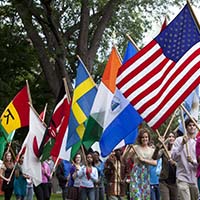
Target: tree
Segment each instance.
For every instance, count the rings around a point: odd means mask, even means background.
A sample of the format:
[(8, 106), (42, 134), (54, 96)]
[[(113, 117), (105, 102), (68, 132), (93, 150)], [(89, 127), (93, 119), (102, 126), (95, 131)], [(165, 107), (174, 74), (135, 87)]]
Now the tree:
[(167, 8), (172, 1), (168, 2), (161, 0), (153, 2), (149, 0), (134, 1), (130, 0), (77, 0), (76, 1), (70, 0), (38, 0), (9, 0), (4, 1), (4, 5), (12, 4), (12, 8), (15, 8), (27, 33), (27, 37), (31, 40), (34, 48), (37, 53), (40, 66), (51, 90), (54, 96), (56, 97), (63, 77), (67, 78), (69, 88), (72, 92), (72, 81), (75, 75), (75, 70), (76, 54), (78, 54), (83, 60), (90, 72), (98, 68), (93, 68), (95, 60), (98, 60), (97, 52), (101, 59), (103, 54), (104, 56), (109, 45), (110, 37), (115, 27), (118, 37), (119, 45), (124, 44), (124, 36), (128, 31), (132, 36), (133, 34), (136, 41), (141, 40), (142, 34), (150, 24), (149, 15), (163, 11)]
[(150, 29), (152, 20), (156, 20), (161, 23), (172, 5), (186, 1), (170, 0), (158, 0), (156, 1), (148, 0), (55, 0), (0, 0), (0, 65), (1, 69), (0, 84), (0, 98), (5, 101), (0, 101), (1, 114), (6, 106), (23, 86), (26, 78), (30, 82), (33, 99), (33, 103), (37, 105), (37, 109), (40, 113), (47, 99), (50, 104), (56, 97), (63, 77), (67, 78), (68, 84), (71, 92), (73, 80), (76, 74), (76, 53), (80, 56), (95, 79), (95, 81), (99, 80), (104, 69), (109, 47), (111, 43), (112, 34), (115, 30), (116, 36), (116, 41), (120, 52), (124, 52), (125, 44), (127, 41), (124, 34), (129, 33), (137, 43), (142, 39), (143, 33)]

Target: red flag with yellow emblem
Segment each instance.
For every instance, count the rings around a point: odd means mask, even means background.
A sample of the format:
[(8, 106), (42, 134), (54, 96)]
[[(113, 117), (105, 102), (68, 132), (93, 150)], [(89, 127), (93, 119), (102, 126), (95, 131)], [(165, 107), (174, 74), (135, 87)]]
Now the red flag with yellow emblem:
[(29, 101), (27, 87), (26, 85), (22, 90), (20, 90), (14, 98), (6, 108), (2, 114), (0, 120), (1, 118), (1, 125), (3, 126), (7, 133), (10, 133), (15, 130), (19, 128), (24, 127), (29, 125)]

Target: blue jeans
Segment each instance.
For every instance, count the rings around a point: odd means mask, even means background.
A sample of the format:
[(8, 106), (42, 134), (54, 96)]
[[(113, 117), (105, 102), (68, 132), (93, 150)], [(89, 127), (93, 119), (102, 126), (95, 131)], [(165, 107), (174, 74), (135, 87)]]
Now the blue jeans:
[(104, 200), (104, 196), (105, 192), (104, 189), (104, 185), (103, 187), (96, 187), (95, 190), (95, 199), (100, 200)]
[(95, 200), (95, 188), (80, 188), (80, 200), (86, 200), (88, 198), (90, 200)]
[(31, 187), (28, 186), (26, 189), (26, 193), (25, 200), (32, 200), (33, 198), (33, 187), (29, 186)]
[(153, 185), (150, 185), (151, 199), (152, 200), (160, 200), (160, 196), (159, 185), (157, 184)]

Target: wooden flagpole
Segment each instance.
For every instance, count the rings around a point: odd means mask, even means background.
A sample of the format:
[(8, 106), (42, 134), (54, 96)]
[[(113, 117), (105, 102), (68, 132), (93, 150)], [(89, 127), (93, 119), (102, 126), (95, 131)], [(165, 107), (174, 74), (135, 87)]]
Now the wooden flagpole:
[(116, 45), (114, 43), (113, 46), (115, 48), (120, 60), (120, 61), (122, 65), (122, 58), (120, 54)]
[(11, 145), (11, 143), (9, 143), (6, 137), (3, 138), (5, 138), (8, 145), (8, 150), (7, 148), (6, 152), (9, 151), (10, 151), (13, 156), (14, 159), (16, 159), (16, 156), (13, 149)]
[(191, 5), (190, 0), (187, 0), (187, 3), (189, 7), (193, 17), (195, 21), (197, 26), (198, 26), (198, 29), (200, 29), (200, 25), (195, 13), (194, 12), (194, 11)]
[(69, 90), (65, 76), (63, 79), (65, 91), (67, 96), (68, 104), (71, 100), (71, 98)]
[(137, 50), (138, 51), (140, 51), (140, 49), (139, 49), (134, 41), (129, 34), (126, 34), (127, 37), (133, 45)]
[(14, 166), (8, 179), (9, 181), (6, 183), (9, 184), (15, 170), (18, 162), (17, 160)]
[[(161, 141), (162, 144), (165, 151), (167, 155), (168, 159), (171, 159), (171, 156), (170, 156), (165, 144), (163, 140), (163, 142)], [(156, 131), (157, 135), (160, 139), (161, 137), (161, 136), (157, 128)]]
[[(7, 143), (8, 143), (8, 147), (6, 151), (6, 152), (11, 151), (12, 154), (14, 159), (16, 159), (16, 156), (13, 150), (11, 145), (12, 143), (12, 141), (8, 142), (8, 141), (6, 137), (5, 138)], [(12, 133), (11, 132), (11, 134), (12, 134)]]
[(173, 114), (167, 127), (164, 133), (163, 137), (165, 138), (168, 131), (175, 117), (177, 109), (176, 109)]
[(53, 167), (52, 171), (50, 175), (50, 179), (51, 179), (55, 171), (58, 164), (58, 162), (60, 158), (58, 156)]
[[(184, 136), (186, 136), (187, 135), (187, 131), (186, 130), (184, 116), (183, 110), (181, 107), (181, 118), (184, 131)], [(188, 145), (186, 142), (185, 146), (186, 144), (186, 151), (188, 156), (189, 156)]]
[(28, 80), (26, 80), (27, 89), (29, 101), (29, 102), (32, 106), (32, 100), (29, 86)]
[(47, 126), (45, 122), (41, 120), (39, 115), (35, 109), (34, 109), (33, 105), (29, 103), (29, 104), (33, 111), (40, 120), (45, 127), (46, 129), (47, 127)]
[(188, 116), (192, 121), (200, 132), (200, 127), (199, 126), (195, 120), (191, 115), (188, 110), (187, 110), (183, 104), (180, 105), (180, 106)]
[(81, 149), (83, 156), (83, 161), (84, 161), (86, 166), (88, 166), (86, 156), (83, 145), (81, 143)]

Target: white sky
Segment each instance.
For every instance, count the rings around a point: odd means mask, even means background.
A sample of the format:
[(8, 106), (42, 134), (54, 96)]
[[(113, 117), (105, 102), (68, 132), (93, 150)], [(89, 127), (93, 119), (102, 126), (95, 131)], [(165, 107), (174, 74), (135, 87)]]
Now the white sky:
[[(160, 24), (157, 22), (156, 22), (152, 25), (152, 29), (150, 30), (146, 33), (145, 32), (145, 36), (142, 42), (143, 42), (144, 45), (146, 45), (154, 38), (159, 34), (161, 28), (161, 24)], [(173, 13), (172, 15), (171, 13), (170, 17), (170, 21), (167, 22), (168, 25), (172, 19), (173, 20), (176, 16), (180, 12), (182, 8), (174, 7), (173, 9), (172, 7), (174, 15)], [(200, 25), (200, 8), (199, 8), (192, 6), (192, 7), (199, 22)], [(164, 20), (164, 16), (162, 20), (161, 18), (162, 23)]]

